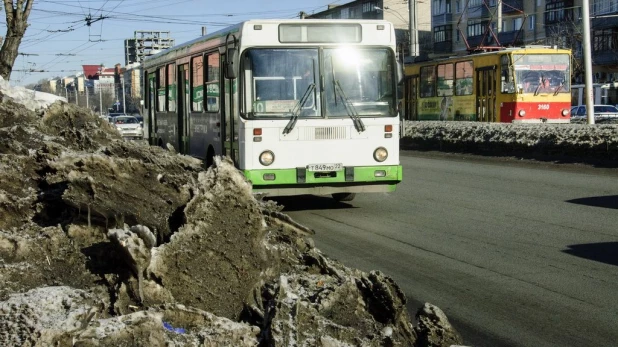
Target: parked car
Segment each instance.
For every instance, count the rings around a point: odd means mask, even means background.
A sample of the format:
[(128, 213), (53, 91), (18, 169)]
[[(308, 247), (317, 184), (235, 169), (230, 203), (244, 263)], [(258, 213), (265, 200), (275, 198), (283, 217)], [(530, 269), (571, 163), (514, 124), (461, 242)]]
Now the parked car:
[(112, 119), (112, 123), (114, 126), (120, 133), (123, 138), (138, 139), (143, 139), (143, 126), (138, 119), (132, 116), (125, 116), (117, 116)]
[[(600, 122), (607, 121), (613, 119), (618, 119), (618, 107), (611, 105), (594, 105), (594, 114), (595, 122)], [(571, 112), (571, 121), (585, 121), (587, 118), (586, 105), (581, 105), (572, 107)]]

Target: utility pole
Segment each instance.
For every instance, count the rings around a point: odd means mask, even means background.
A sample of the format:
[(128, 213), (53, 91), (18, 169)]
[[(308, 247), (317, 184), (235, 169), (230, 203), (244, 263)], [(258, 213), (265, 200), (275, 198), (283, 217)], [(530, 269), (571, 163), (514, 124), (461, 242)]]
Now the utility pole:
[(410, 56), (415, 57), (419, 56), (418, 38), (417, 17), (417, 0), (408, 0), (409, 8), (409, 20), (410, 42)]
[(77, 88), (76, 87), (74, 91), (75, 93), (76, 106), (79, 106), (78, 97), (79, 97), (79, 93)]
[(102, 86), (101, 81), (99, 78), (99, 82), (98, 85), (99, 83), (100, 99), (99, 97), (100, 101), (100, 116), (103, 116), (102, 101)]
[(595, 124), (594, 113), (593, 88), (592, 73), (591, 45), (590, 42), (590, 25), (589, 4), (589, 0), (582, 0), (583, 32), (583, 38), (582, 42), (583, 46), (584, 58), (585, 86), (585, 99), (587, 118), (588, 124)]
[(121, 79), (122, 88), (123, 106), (123, 113), (127, 114), (126, 113), (126, 104), (125, 91), (125, 87), (124, 76), (122, 76)]
[(86, 101), (86, 106), (90, 111), (89, 104), (89, 94), (88, 87), (85, 83), (85, 87)]

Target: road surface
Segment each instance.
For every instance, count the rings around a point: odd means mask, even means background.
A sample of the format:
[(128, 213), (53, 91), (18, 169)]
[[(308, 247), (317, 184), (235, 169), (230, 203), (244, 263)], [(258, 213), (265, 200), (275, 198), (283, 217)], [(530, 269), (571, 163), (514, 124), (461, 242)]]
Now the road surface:
[(380, 270), (395, 279), (408, 297), (408, 309), (412, 316), (425, 301), (440, 306), (463, 336), (466, 344), (476, 346), (618, 346), (618, 169), (604, 169), (578, 165), (564, 165), (459, 155), (402, 151), (404, 179), (395, 193), (358, 195), (351, 203), (333, 203), (330, 198), (310, 196), (277, 199), (287, 208), (283, 211), (297, 221), (315, 230), (315, 245), (333, 259), (362, 270)]

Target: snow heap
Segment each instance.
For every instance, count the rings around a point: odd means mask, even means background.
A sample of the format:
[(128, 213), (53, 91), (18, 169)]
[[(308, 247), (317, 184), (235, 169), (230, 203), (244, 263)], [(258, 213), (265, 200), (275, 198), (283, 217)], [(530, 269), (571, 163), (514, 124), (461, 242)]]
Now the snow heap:
[(202, 161), (138, 142), (124, 141), (110, 125), (85, 109), (59, 101), (36, 113), (11, 99), (6, 95), (0, 106), (0, 341), (5, 345), (56, 346), (80, 345), (129, 346), (377, 346), (446, 346), (462, 344), (461, 338), (438, 308), (428, 304), (412, 318), (407, 312), (405, 295), (391, 278), (377, 271), (366, 273), (346, 267), (321, 253), (310, 238), (312, 231), (291, 220), (275, 202), (254, 199), (249, 184), (228, 158), (216, 158), (214, 166), (204, 170)]
[(515, 156), (536, 159), (569, 161), (611, 165), (616, 165), (618, 161), (618, 124), (521, 124), (431, 121), (404, 121), (401, 144), (403, 149), (439, 150), (443, 151), (466, 152), (488, 155), (503, 156)]
[(17, 86), (12, 87), (11, 85), (0, 76), (0, 93), (11, 98), (14, 101), (24, 105), (28, 109), (33, 111), (47, 107), (57, 101), (62, 101), (67, 102), (66, 98), (47, 93), (32, 90)]

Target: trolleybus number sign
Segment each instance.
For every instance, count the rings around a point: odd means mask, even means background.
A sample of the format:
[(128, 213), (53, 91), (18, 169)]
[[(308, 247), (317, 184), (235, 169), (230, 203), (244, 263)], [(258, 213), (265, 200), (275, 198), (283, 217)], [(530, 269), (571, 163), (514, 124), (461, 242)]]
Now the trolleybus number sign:
[(341, 170), (343, 167), (342, 163), (332, 163), (328, 164), (311, 164), (307, 165), (307, 170), (310, 171), (324, 172), (335, 171)]

